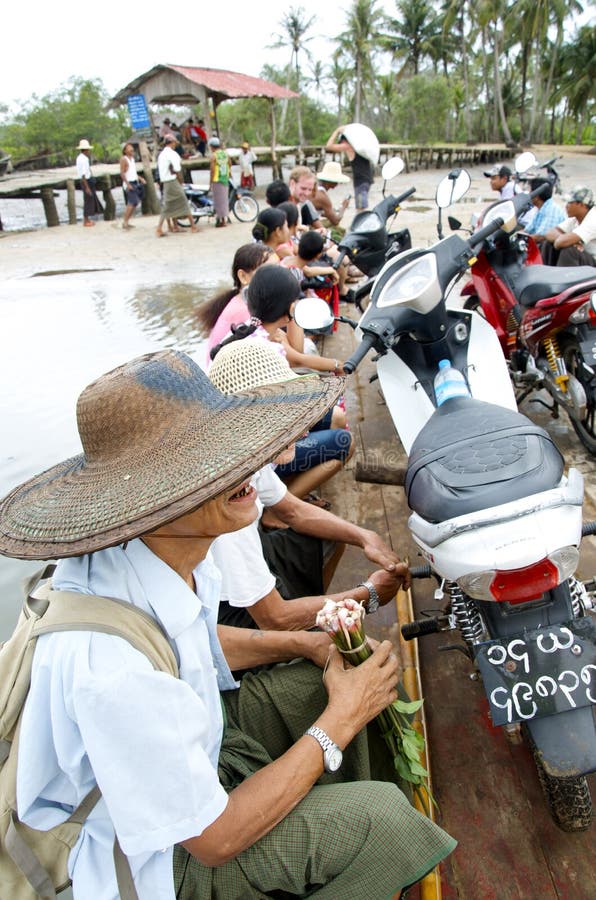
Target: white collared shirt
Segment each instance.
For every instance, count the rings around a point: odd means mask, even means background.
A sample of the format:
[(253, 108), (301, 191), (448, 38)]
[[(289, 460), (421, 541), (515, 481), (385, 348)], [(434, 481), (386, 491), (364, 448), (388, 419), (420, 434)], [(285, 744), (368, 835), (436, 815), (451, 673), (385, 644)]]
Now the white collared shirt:
[(88, 156), (84, 153), (80, 152), (76, 158), (76, 162), (77, 174), (79, 178), (84, 178), (89, 179), (91, 176), (90, 161)]
[(176, 173), (181, 171), (181, 159), (179, 154), (168, 145), (161, 150), (158, 159), (158, 163), (159, 179), (162, 184), (176, 179)]
[(195, 569), (196, 595), (178, 575), (137, 539), (118, 547), (60, 561), (53, 580), (56, 588), (115, 597), (132, 603), (158, 620), (168, 635), (179, 660), (180, 680), (154, 670), (146, 657), (121, 638), (96, 632), (64, 632), (40, 636), (35, 649), (31, 687), (23, 715), (17, 778), (18, 815), (30, 826), (45, 829), (64, 820), (98, 782), (103, 795), (82, 829), (69, 861), (75, 900), (118, 900), (112, 855), (115, 825), (123, 851), (127, 854), (140, 900), (173, 900), (172, 845), (200, 833), (224, 811), (228, 798), (217, 777), (217, 765), (223, 726), (219, 690), (236, 687), (217, 639), (216, 626), (220, 576), (209, 556)]
[[(234, 532), (227, 532), (217, 537), (211, 546), (211, 554), (222, 576), (220, 600), (236, 607), (250, 607), (262, 599), (275, 587), (276, 579), (270, 570), (264, 557), (256, 518), (254, 522)], [(257, 505), (260, 519), (263, 508), (273, 506), (284, 498), (287, 492), (287, 487), (275, 473), (272, 465), (268, 464), (257, 472), (251, 480), (258, 494)]]

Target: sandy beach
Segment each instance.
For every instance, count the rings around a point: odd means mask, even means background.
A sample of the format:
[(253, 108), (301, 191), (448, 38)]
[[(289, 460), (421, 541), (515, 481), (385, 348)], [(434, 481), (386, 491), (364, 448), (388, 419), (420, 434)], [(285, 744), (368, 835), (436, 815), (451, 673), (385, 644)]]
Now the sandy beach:
[[(22, 232), (0, 232), (0, 255), (4, 279), (25, 278), (41, 273), (102, 269), (119, 272), (128, 279), (132, 276), (144, 281), (194, 280), (196, 284), (213, 284), (227, 279), (233, 253), (238, 246), (251, 240), (251, 226), (233, 221), (226, 229), (215, 229), (213, 221), (202, 219), (198, 235), (184, 232), (159, 239), (155, 237), (156, 216), (136, 216), (133, 221), (134, 230), (122, 231), (120, 219), (110, 223), (99, 219), (94, 228), (83, 228), (82, 223)], [(414, 245), (426, 246), (436, 240), (437, 211), (434, 202), (436, 186), (448, 170), (442, 169), (403, 173), (390, 183), (389, 190), (397, 195), (412, 186), (416, 186), (416, 195), (406, 202), (395, 223), (395, 228), (410, 227)], [(596, 189), (596, 159), (588, 153), (590, 148), (538, 147), (534, 149), (540, 163), (558, 154), (564, 157), (558, 164), (564, 190), (580, 182)], [(449, 213), (467, 224), (473, 213), (479, 213), (486, 204), (497, 199), (480, 167), (468, 169), (473, 183), (463, 201), (450, 209)], [(351, 191), (351, 185), (340, 185), (332, 193), (333, 202), (337, 204)], [(381, 199), (382, 182), (378, 177), (370, 193), (371, 204)], [(341, 223), (349, 225), (356, 210), (350, 204)], [(264, 188), (257, 191), (262, 206)]]

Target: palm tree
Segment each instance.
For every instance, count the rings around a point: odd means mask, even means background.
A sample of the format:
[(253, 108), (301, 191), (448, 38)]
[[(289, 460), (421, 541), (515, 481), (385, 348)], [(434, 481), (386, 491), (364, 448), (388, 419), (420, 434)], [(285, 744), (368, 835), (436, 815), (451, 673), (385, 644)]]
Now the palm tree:
[(337, 99), (337, 120), (339, 126), (345, 119), (343, 112), (343, 99), (349, 87), (353, 73), (350, 67), (344, 64), (343, 54), (340, 48), (333, 53), (331, 63), (328, 72), (328, 77), (334, 88)]
[(487, 41), (491, 45), (492, 65), (492, 77), (494, 90), (495, 108), (495, 115), (499, 120), (505, 143), (512, 147), (514, 143), (507, 119), (503, 97), (500, 61), (504, 46), (505, 35), (504, 28), (504, 17), (507, 10), (507, 0), (482, 0), (477, 5), (478, 22), (482, 30), (483, 41)]
[[(306, 37), (307, 33), (312, 27), (316, 20), (316, 16), (306, 17), (303, 9), (292, 7), (283, 17), (278, 24), (283, 28), (283, 34), (276, 34), (276, 41), (269, 46), (273, 48), (290, 47), (291, 51), (290, 58), (290, 67), (294, 74), (295, 90), (300, 94), (301, 78), (299, 59), (299, 54), (302, 49), (309, 60), (310, 54), (305, 44), (312, 40), (313, 35)], [(297, 115), (298, 137), (300, 148), (304, 142), (300, 102), (298, 97), (297, 108)], [(282, 110), (282, 119), (279, 130), (283, 130), (287, 109), (287, 103)]]
[(437, 26), (437, 18), (430, 3), (425, 0), (397, 0), (396, 6), (399, 14), (397, 18), (385, 17), (385, 27), (389, 30), (381, 37), (381, 46), (392, 53), (393, 57), (404, 61), (404, 69), (408, 69), (415, 75), (419, 74), (422, 62), (425, 57), (432, 56), (433, 43), (439, 30)]
[(354, 117), (356, 121), (362, 121), (363, 113), (363, 108), (366, 103), (366, 89), (374, 80), (374, 60), (382, 19), (382, 14), (376, 6), (377, 0), (352, 0), (352, 4), (348, 11), (346, 19), (346, 30), (335, 39), (341, 58), (350, 61), (354, 72), (355, 82), (354, 105)]
[(561, 49), (560, 68), (562, 73), (557, 90), (557, 97), (566, 99), (569, 111), (575, 118), (576, 130), (575, 141), (580, 143), (583, 131), (593, 117), (596, 111), (596, 101), (594, 85), (596, 84), (596, 25), (587, 25), (580, 28), (579, 32)]

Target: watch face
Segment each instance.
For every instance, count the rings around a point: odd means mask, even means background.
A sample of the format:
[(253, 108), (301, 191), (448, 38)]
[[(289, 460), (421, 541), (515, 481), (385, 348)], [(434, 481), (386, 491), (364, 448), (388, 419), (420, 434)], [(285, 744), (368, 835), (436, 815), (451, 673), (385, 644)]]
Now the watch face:
[(327, 749), (325, 754), (326, 760), (326, 766), (329, 772), (336, 772), (341, 766), (343, 757), (342, 752), (338, 747)]

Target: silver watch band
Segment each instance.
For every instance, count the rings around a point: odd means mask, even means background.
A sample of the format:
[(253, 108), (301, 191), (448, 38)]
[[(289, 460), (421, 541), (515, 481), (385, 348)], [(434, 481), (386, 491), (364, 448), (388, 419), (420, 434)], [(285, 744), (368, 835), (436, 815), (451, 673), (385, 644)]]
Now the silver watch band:
[(366, 604), (366, 613), (371, 614), (377, 611), (380, 605), (380, 597), (375, 587), (371, 581), (367, 579), (356, 586), (361, 587), (365, 587), (369, 593), (369, 598)]

